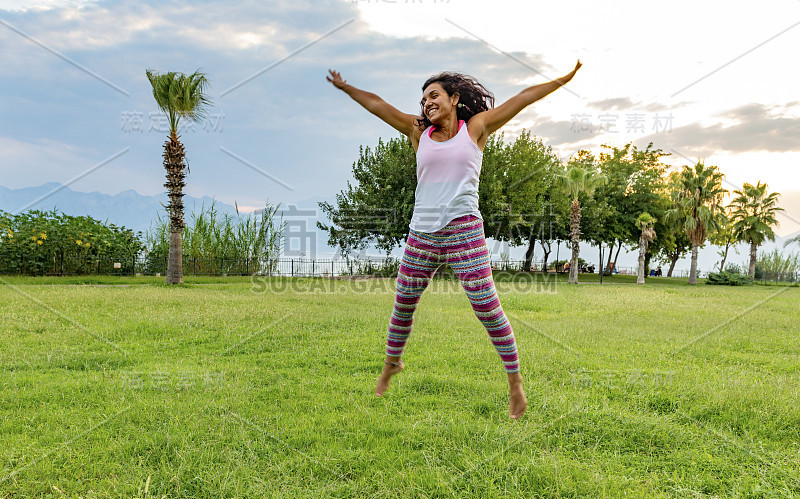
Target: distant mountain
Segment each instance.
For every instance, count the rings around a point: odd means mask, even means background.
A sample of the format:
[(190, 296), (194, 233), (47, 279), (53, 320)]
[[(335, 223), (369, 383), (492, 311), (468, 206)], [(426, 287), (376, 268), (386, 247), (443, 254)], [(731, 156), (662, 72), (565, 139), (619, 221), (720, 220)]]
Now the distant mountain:
[[(165, 217), (164, 205), (168, 203), (166, 193), (156, 196), (140, 195), (132, 189), (112, 195), (95, 192), (88, 193), (75, 191), (58, 183), (51, 182), (35, 187), (11, 189), (0, 186), (0, 210), (13, 213), (35, 209), (49, 211), (53, 209), (71, 216), (89, 216), (101, 221), (105, 221), (137, 231), (146, 231), (159, 216)], [(235, 207), (215, 200), (207, 195), (200, 198), (185, 196), (184, 201), (187, 214), (203, 206), (209, 207), (213, 202), (220, 213), (235, 214)]]

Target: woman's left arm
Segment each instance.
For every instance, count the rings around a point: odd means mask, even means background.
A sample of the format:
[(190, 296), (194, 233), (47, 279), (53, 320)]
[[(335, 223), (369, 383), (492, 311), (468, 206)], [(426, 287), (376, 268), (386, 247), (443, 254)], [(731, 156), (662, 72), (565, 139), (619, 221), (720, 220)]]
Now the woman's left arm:
[(477, 114), (470, 121), (470, 128), (475, 127), (480, 142), (485, 143), (489, 136), (513, 118), (526, 107), (556, 90), (571, 80), (582, 65), (578, 60), (575, 67), (570, 73), (562, 77), (543, 84), (531, 86), (497, 107)]

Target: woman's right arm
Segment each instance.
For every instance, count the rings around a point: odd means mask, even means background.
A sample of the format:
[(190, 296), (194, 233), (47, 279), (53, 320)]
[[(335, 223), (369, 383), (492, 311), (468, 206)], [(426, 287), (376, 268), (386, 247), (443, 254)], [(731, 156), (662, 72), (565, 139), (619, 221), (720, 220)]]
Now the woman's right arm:
[(385, 101), (376, 94), (361, 90), (349, 84), (341, 78), (340, 73), (334, 70), (329, 70), (330, 75), (325, 77), (333, 85), (346, 93), (368, 111), (377, 116), (385, 122), (397, 130), (413, 140), (413, 136), (419, 135), (416, 124), (417, 116), (402, 112)]

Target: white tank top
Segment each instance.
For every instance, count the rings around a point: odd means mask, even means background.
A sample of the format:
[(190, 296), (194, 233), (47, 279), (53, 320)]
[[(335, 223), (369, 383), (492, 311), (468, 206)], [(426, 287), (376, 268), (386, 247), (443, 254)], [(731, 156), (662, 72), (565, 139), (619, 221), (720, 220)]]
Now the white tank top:
[(479, 179), (483, 154), (471, 138), (465, 122), (460, 120), (458, 133), (452, 138), (441, 143), (429, 138), (434, 128), (429, 126), (422, 134), (416, 155), (417, 163), (417, 185), (415, 193), (415, 206), (409, 227), (414, 230), (427, 233), (435, 232), (446, 226), (448, 222), (457, 217), (472, 214), (482, 219), (478, 207), (479, 193), (478, 195)]

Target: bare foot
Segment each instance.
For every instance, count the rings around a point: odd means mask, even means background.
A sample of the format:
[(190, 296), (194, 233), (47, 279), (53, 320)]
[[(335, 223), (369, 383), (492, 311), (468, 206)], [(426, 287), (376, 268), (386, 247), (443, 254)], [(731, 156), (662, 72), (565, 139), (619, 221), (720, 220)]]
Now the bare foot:
[(511, 419), (518, 419), (525, 413), (527, 406), (527, 401), (522, 384), (522, 379), (519, 373), (509, 374), (509, 415)]
[(383, 395), (388, 388), (391, 379), (394, 374), (398, 373), (404, 369), (404, 363), (399, 358), (395, 359), (391, 359), (390, 362), (400, 363), (397, 365), (393, 365), (385, 362), (383, 369), (376, 386), (375, 393), (379, 397)]

